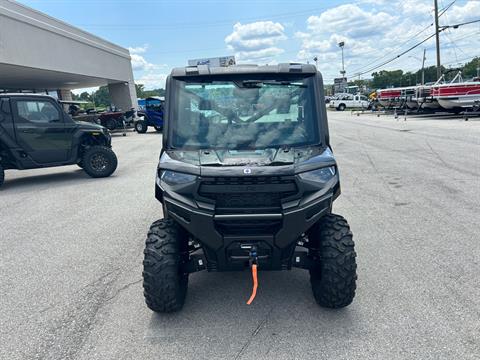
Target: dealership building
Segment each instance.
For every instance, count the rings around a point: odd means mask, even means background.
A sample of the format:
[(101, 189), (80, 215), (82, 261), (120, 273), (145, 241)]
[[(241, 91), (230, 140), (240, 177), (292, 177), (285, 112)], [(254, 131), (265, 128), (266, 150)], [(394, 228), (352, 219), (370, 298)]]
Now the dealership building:
[(128, 50), (45, 14), (10, 0), (0, 0), (0, 92), (46, 92), (57, 95), (61, 100), (71, 100), (71, 90), (76, 89), (108, 85), (111, 102), (117, 107), (126, 110), (136, 106), (137, 102), (130, 55)]

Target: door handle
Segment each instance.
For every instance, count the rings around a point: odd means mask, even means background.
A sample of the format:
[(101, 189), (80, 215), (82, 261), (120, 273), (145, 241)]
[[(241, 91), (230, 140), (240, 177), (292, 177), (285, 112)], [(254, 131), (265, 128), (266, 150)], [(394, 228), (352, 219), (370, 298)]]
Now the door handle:
[(33, 129), (24, 129), (20, 131), (23, 133), (34, 133)]

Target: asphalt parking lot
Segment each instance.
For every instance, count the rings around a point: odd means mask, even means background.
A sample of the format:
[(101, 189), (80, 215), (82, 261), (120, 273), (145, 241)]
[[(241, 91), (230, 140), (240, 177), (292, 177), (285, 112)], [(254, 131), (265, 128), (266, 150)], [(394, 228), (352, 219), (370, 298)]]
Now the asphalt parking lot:
[(480, 121), (413, 119), (397, 121), (391, 117), (353, 116), (347, 112), (329, 112), (332, 144), (340, 166), (343, 193), (334, 206), (334, 211), (345, 216), (351, 224), (358, 253), (358, 291), (354, 303), (346, 309), (334, 311), (319, 308), (312, 297), (307, 273), (303, 271), (260, 273), (258, 294), (253, 306), (245, 306), (251, 287), (250, 273), (198, 273), (191, 276), (186, 306), (182, 312), (168, 315), (155, 315), (144, 305), (141, 278), (144, 239), (150, 223), (161, 217), (161, 206), (154, 198), (154, 175), (161, 144), (161, 135), (129, 133), (127, 137), (114, 136), (113, 145), (119, 159), (119, 168), (111, 178), (91, 179), (75, 166), (29, 171), (7, 171), (4, 187), (0, 191), (0, 359), (363, 359), (478, 359), (480, 355)]

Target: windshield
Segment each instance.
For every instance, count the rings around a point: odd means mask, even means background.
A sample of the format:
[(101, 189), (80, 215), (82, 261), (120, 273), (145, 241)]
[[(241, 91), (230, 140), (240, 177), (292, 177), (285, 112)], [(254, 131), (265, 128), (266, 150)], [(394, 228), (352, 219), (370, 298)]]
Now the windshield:
[(172, 139), (171, 144), (174, 148), (197, 149), (261, 149), (271, 147), (291, 147), (319, 144), (318, 121), (315, 107), (314, 76), (286, 81), (254, 80), (196, 82), (178, 81), (174, 103), (175, 119), (172, 123)]
[(146, 109), (151, 111), (162, 112), (163, 110), (163, 101), (154, 99), (152, 99), (146, 101)]

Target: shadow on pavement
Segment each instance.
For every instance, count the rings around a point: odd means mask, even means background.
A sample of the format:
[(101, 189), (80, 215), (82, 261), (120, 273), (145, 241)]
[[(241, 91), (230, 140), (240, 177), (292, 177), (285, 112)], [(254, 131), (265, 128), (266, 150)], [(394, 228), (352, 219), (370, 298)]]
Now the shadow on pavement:
[(252, 283), (250, 273), (246, 271), (229, 273), (203, 273), (193, 274), (190, 282), (185, 306), (180, 312), (168, 314), (160, 314), (152, 313), (146, 336), (150, 341), (157, 342), (167, 338), (181, 341), (180, 338), (210, 337), (214, 338), (231, 335), (249, 336), (260, 325), (268, 331), (276, 333), (289, 333), (292, 329), (292, 324), (302, 324), (303, 327), (315, 329), (315, 333), (338, 327), (342, 328), (351, 325), (351, 308), (336, 310), (322, 308), (315, 303), (310, 286), (308, 272), (300, 270), (277, 272), (260, 272), (257, 296), (252, 305), (248, 306), (246, 302), (250, 295)]
[(11, 188), (16, 188), (14, 189), (36, 186), (48, 184), (50, 183), (58, 185), (66, 183), (73, 184), (82, 182), (86, 179), (91, 179), (83, 170), (79, 169), (78, 170), (61, 172), (59, 173), (38, 175), (34, 175), (18, 178), (9, 178), (8, 175), (9, 172), (7, 170), (5, 181), (0, 190), (1, 191), (5, 191)]

